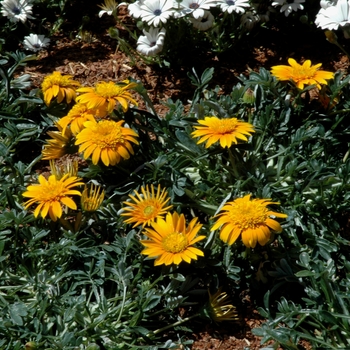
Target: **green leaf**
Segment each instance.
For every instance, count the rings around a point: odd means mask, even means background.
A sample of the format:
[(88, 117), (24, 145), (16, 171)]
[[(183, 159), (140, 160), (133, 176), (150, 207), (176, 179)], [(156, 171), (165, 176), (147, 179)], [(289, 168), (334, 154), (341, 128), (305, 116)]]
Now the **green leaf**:
[(309, 277), (314, 276), (315, 278), (315, 272), (307, 270), (302, 270), (295, 273), (296, 278), (297, 277)]

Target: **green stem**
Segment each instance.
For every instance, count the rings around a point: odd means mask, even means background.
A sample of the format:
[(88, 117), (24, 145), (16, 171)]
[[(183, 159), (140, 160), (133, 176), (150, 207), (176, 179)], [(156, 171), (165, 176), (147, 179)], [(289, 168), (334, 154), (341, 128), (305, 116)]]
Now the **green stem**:
[(152, 334), (155, 335), (164, 331), (171, 328), (175, 327), (184, 323), (196, 317), (200, 316), (200, 313), (198, 313), (196, 314), (191, 316), (183, 319), (174, 323), (161, 328), (154, 331)]
[(124, 282), (124, 280), (122, 281), (123, 285), (123, 298), (121, 307), (120, 312), (116, 321), (116, 324), (118, 324), (122, 316), (125, 305), (126, 298), (126, 294), (127, 288)]
[(237, 169), (236, 164), (233, 153), (232, 152), (230, 148), (228, 148), (229, 157), (231, 165), (231, 168), (235, 177), (238, 179), (240, 177)]

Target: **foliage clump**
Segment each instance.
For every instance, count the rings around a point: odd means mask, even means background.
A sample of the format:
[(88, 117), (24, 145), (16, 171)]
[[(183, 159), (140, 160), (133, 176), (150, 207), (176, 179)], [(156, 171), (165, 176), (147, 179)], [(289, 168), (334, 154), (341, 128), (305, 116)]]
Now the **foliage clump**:
[[(29, 76), (16, 73), (35, 56), (12, 50), (1, 51), (0, 70), (0, 263), (0, 349), (127, 349), (190, 348), (192, 342), (188, 337), (192, 319), (197, 318), (207, 322), (229, 322), (239, 328), (245, 305), (239, 295), (248, 292), (253, 305), (267, 321), (253, 332), (265, 342), (273, 339), (275, 348), (297, 349), (300, 340), (306, 340), (315, 348), (339, 349), (349, 347), (349, 237), (348, 226), (350, 202), (349, 120), (350, 78), (345, 73), (321, 71), (319, 63), (289, 61), (290, 65), (276, 66), (241, 76), (228, 94), (222, 94), (219, 86), (210, 86), (215, 69), (207, 68), (200, 75), (194, 70), (188, 75), (193, 85), (193, 98), (186, 113), (182, 101), (165, 100), (166, 115), (158, 115), (143, 85), (135, 79), (99, 82), (93, 87), (82, 87), (70, 77), (51, 72), (42, 88), (31, 89)], [(3, 0), (4, 46), (11, 47), (9, 38), (25, 29), (20, 26), (42, 7), (65, 14), (68, 9), (66, 3), (27, 2)], [(197, 1), (202, 5), (242, 16), (254, 8), (256, 16), (260, 7), (243, 0), (230, 12), (223, 1)], [(315, 14), (315, 8), (300, 0), (293, 2), (274, 1), (271, 6), (283, 8), (282, 16), (294, 16), (303, 9)], [(106, 1), (99, 15), (117, 15), (115, 1)], [(6, 16), (8, 5), (21, 5), (22, 17)], [(243, 34), (248, 29), (242, 23), (233, 31)], [(167, 52), (153, 61), (163, 66)], [(186, 12), (198, 21), (200, 13)], [(146, 108), (139, 108), (136, 101), (142, 101)], [(52, 28), (58, 30), (61, 24), (58, 20)], [(127, 50), (134, 45), (130, 41), (123, 49)], [(84, 33), (86, 20), (79, 30)], [(162, 17), (165, 24), (171, 15)]]

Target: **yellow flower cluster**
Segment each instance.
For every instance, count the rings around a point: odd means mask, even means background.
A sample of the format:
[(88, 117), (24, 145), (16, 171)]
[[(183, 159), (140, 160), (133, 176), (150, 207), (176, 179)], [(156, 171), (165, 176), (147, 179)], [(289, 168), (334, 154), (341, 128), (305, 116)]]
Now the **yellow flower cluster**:
[(134, 154), (132, 144), (138, 144), (136, 132), (130, 128), (122, 126), (124, 122), (108, 119), (108, 117), (119, 104), (124, 112), (128, 109), (130, 102), (137, 106), (136, 100), (132, 97), (130, 90), (137, 87), (137, 83), (126, 80), (119, 83), (99, 81), (94, 87), (81, 87), (79, 82), (71, 80), (72, 77), (56, 71), (46, 77), (41, 85), (45, 103), (49, 105), (54, 98), (60, 103), (65, 100), (68, 104), (73, 101), (77, 101), (66, 115), (57, 122), (58, 131), (51, 131), (47, 133), (53, 138), (48, 140), (43, 149), (43, 159), (57, 159), (68, 153), (81, 152), (86, 160), (92, 155), (92, 161), (95, 165), (101, 160), (105, 166), (118, 164), (122, 159), (129, 159), (130, 155)]
[(118, 164), (122, 159), (128, 159), (134, 152), (131, 144), (138, 144), (138, 134), (130, 128), (122, 126), (124, 121), (116, 121), (107, 118), (120, 103), (123, 112), (127, 111), (130, 102), (137, 105), (129, 90), (135, 88), (138, 84), (128, 81), (124, 81), (118, 84), (111, 82), (98, 82), (95, 87), (83, 87), (69, 75), (64, 75), (56, 71), (44, 78), (41, 86), (44, 101), (48, 107), (54, 99), (57, 103), (67, 102), (67, 104), (74, 103), (67, 115), (56, 122), (57, 131), (48, 131), (50, 138), (44, 146), (41, 159), (50, 160), (51, 175), (47, 178), (40, 174), (37, 184), (29, 185), (22, 196), (31, 198), (23, 204), (26, 209), (35, 204), (34, 216), (44, 218), (48, 215), (53, 221), (57, 221), (67, 209), (77, 210), (77, 206), (71, 196), (76, 195), (81, 196), (81, 206), (83, 211), (90, 212), (96, 211), (100, 206), (104, 198), (104, 191), (98, 186), (92, 185), (81, 192), (74, 187), (85, 185), (77, 175), (78, 165), (68, 162), (62, 166), (55, 165), (54, 159), (60, 159), (66, 155), (81, 152), (86, 159), (92, 156), (92, 163), (96, 164), (101, 160), (106, 166)]

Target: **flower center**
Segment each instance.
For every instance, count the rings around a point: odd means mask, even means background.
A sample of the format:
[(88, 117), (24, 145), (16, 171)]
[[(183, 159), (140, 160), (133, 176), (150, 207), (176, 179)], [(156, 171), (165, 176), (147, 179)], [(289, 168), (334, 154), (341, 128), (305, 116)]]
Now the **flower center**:
[(191, 3), (189, 6), (190, 9), (198, 9), (200, 7), (198, 3)]
[(232, 207), (229, 212), (230, 219), (231, 219), (233, 224), (236, 225), (242, 229), (255, 228), (265, 223), (266, 219), (269, 218), (267, 214), (268, 210), (265, 206), (253, 201), (244, 201), (246, 202), (235, 203), (235, 206)]
[(124, 143), (124, 140), (121, 128), (119, 125), (115, 125), (115, 122), (111, 121), (101, 121), (92, 128), (92, 143), (96, 145), (101, 149), (110, 148), (115, 148), (119, 144)]
[(188, 245), (188, 240), (186, 236), (182, 233), (176, 232), (174, 232), (167, 235), (167, 236), (163, 238), (162, 243), (164, 250), (170, 253), (178, 253), (183, 251)]
[(231, 6), (235, 5), (236, 0), (226, 0), (227, 5)]
[(14, 7), (12, 10), (12, 12), (16, 15), (22, 14), (21, 13), (21, 9), (17, 7)]
[(60, 201), (61, 198), (64, 197), (65, 188), (62, 183), (56, 181), (52, 183), (48, 183), (42, 188), (40, 196), (40, 200), (45, 202), (49, 202)]
[(95, 90), (96, 94), (101, 96), (105, 98), (109, 98), (113, 97), (118, 96), (121, 94), (122, 90), (123, 89), (112, 82), (107, 83), (105, 82), (101, 82), (97, 84), (96, 85)]
[(153, 14), (156, 16), (160, 16), (162, 13), (163, 12), (159, 9), (155, 9), (157, 10), (154, 10)]
[(314, 69), (310, 68), (305, 69), (301, 68), (299, 68), (293, 70), (293, 75), (296, 82), (301, 81), (299, 80), (309, 79), (314, 77), (316, 71)]
[(60, 76), (62, 75), (58, 72), (54, 72), (51, 76), (49, 76), (44, 80), (42, 84), (42, 88), (44, 92), (48, 89), (54, 87), (52, 86), (67, 87), (71, 87), (72, 85), (72, 81), (70, 80), (70, 76)]
[(230, 134), (237, 129), (237, 120), (236, 118), (232, 118), (230, 119), (222, 119), (217, 121), (219, 122), (215, 125), (213, 125), (213, 129), (219, 134)]
[(153, 215), (155, 211), (155, 207), (151, 205), (147, 205), (144, 209), (143, 212), (146, 217), (149, 217)]

